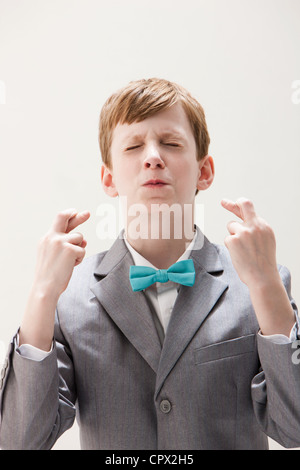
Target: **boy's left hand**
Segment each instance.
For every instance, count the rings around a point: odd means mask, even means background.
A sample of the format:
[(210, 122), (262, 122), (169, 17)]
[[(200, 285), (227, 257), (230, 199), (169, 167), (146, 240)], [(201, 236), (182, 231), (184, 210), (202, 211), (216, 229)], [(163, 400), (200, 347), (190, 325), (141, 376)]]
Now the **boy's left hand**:
[(276, 256), (276, 243), (274, 233), (270, 226), (261, 218), (257, 216), (252, 201), (240, 197), (236, 202), (225, 200), (221, 201), (222, 206), (240, 218), (242, 222), (230, 222), (227, 226), (230, 235), (225, 238), (225, 243), (230, 253), (233, 264), (241, 280), (248, 286), (252, 303), (259, 323), (261, 334), (265, 335), (282, 334), (289, 337), (295, 321), (295, 315), (277, 267)]
[(270, 226), (261, 218), (257, 216), (252, 202), (245, 198), (240, 198), (235, 202), (225, 199), (221, 200), (221, 205), (226, 209), (240, 218), (242, 222), (234, 221), (229, 222), (227, 226), (230, 235), (225, 238), (224, 242), (230, 253), (233, 264), (241, 280), (250, 288), (253, 286), (264, 285), (278, 279), (279, 274), (278, 272), (276, 258), (276, 244), (274, 232)]

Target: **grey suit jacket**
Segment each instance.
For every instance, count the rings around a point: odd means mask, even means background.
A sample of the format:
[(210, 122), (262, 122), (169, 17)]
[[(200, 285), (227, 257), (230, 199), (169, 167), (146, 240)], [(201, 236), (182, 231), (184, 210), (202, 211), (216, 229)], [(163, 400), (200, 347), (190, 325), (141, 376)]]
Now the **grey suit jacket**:
[[(54, 349), (48, 357), (39, 362), (22, 357), (11, 342), (1, 381), (1, 416), (0, 447), (4, 449), (50, 449), (61, 434), (72, 425), (76, 414), (79, 424), (82, 449), (194, 449), (268, 449), (266, 433), (285, 447), (300, 447), (300, 367), (292, 362), (293, 344), (276, 344), (258, 335), (259, 326), (249, 297), (248, 289), (238, 278), (226, 248), (212, 244), (205, 238), (203, 249), (195, 249), (191, 254), (196, 270), (196, 281), (193, 287), (180, 287), (169, 325), (164, 340), (144, 292), (132, 292), (128, 277), (129, 267), (133, 260), (123, 240), (119, 237), (110, 250), (87, 258), (75, 269), (67, 290), (62, 294), (57, 305)], [(296, 307), (291, 297), (289, 271), (283, 267), (278, 268), (296, 314)]]

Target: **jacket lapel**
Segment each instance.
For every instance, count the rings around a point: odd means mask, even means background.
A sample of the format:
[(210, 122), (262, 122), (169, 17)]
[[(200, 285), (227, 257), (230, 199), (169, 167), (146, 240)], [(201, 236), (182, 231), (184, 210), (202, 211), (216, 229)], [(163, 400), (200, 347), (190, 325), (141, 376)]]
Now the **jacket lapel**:
[(131, 255), (120, 235), (114, 244), (106, 254), (94, 274), (99, 281), (91, 287), (93, 293), (114, 322), (132, 344), (155, 372), (157, 371), (161, 353), (161, 346), (157, 332), (148, 303), (143, 292), (133, 292), (129, 280), (129, 267), (133, 262)]
[(157, 376), (156, 391), (156, 395), (159, 393), (164, 381), (209, 313), (228, 286), (227, 284), (214, 275), (223, 271), (223, 268), (216, 247), (212, 244), (204, 237), (202, 249), (194, 249), (191, 253), (191, 257), (194, 262), (196, 274), (195, 285), (192, 287), (181, 286), (175, 303), (163, 346)]

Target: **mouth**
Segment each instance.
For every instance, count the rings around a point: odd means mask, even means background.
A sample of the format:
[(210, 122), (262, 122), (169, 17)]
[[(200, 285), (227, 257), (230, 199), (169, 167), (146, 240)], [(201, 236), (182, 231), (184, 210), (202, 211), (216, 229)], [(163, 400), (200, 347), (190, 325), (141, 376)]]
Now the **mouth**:
[(164, 181), (159, 179), (152, 179), (147, 181), (142, 185), (145, 187), (154, 188), (158, 188), (163, 187), (168, 185), (169, 184)]

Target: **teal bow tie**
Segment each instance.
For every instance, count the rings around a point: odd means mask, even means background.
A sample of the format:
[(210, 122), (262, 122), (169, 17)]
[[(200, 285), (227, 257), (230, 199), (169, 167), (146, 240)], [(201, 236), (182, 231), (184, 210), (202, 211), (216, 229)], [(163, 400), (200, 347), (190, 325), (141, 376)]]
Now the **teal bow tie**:
[(129, 277), (132, 288), (134, 292), (143, 290), (156, 282), (166, 283), (168, 280), (188, 286), (192, 286), (195, 281), (195, 273), (194, 264), (192, 259), (179, 261), (172, 265), (167, 269), (157, 270), (153, 268), (145, 266), (130, 266)]

